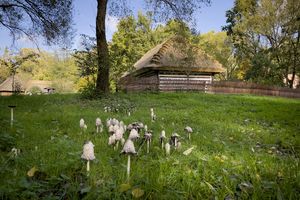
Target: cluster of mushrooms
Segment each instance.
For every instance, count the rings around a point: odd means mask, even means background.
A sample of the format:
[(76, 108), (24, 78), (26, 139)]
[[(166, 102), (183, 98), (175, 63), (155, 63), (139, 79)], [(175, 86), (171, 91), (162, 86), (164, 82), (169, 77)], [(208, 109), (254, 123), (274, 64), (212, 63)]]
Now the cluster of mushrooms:
[[(120, 145), (122, 148), (120, 153), (128, 156), (127, 169), (127, 178), (129, 181), (130, 173), (130, 156), (138, 153), (135, 148), (134, 144), (140, 141), (140, 149), (145, 142), (147, 144), (146, 151), (148, 154), (150, 151), (150, 147), (152, 140), (153, 132), (152, 130), (148, 130), (148, 126), (140, 122), (133, 122), (127, 126), (123, 121), (120, 121), (114, 118), (106, 119), (106, 127), (109, 134), (108, 145), (113, 147), (113, 149), (117, 151)], [(172, 146), (175, 150), (180, 149), (181, 145), (180, 139), (181, 137), (177, 133), (173, 133), (168, 141), (164, 130), (162, 130), (159, 137), (160, 144), (163, 151), (165, 149), (166, 155), (170, 155), (171, 148)], [(90, 168), (89, 162), (95, 159), (94, 152), (94, 144), (90, 141), (86, 141), (83, 147), (83, 153), (81, 158), (87, 160), (87, 172)], [(103, 133), (103, 124), (100, 118), (97, 118), (95, 123), (96, 127), (96, 133)], [(81, 118), (80, 123), (81, 134), (87, 129), (87, 126), (82, 118)], [(193, 131), (191, 127), (187, 126), (184, 130), (188, 134), (188, 138), (190, 141), (191, 135)], [(153, 122), (156, 120), (156, 116), (152, 107), (150, 110), (151, 121)], [(126, 140), (124, 137), (126, 133), (129, 133)], [(143, 137), (139, 136), (143, 133)]]

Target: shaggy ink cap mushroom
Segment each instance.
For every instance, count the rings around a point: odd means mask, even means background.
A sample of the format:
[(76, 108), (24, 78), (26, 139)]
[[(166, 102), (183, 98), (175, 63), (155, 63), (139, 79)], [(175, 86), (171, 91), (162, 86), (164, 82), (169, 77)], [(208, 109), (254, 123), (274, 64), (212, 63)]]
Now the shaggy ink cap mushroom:
[(184, 130), (188, 133), (192, 133), (193, 131), (191, 127), (190, 126), (186, 126)]
[(132, 155), (136, 155), (137, 153), (135, 150), (134, 144), (132, 140), (131, 139), (127, 139), (121, 152), (121, 154)]
[(131, 129), (128, 139), (133, 140), (135, 140), (139, 138), (140, 137), (137, 130), (135, 129)]
[(83, 147), (83, 155), (82, 153), (81, 158), (87, 160), (87, 161), (92, 160), (96, 159), (95, 158), (94, 151), (94, 144), (90, 141), (86, 141)]

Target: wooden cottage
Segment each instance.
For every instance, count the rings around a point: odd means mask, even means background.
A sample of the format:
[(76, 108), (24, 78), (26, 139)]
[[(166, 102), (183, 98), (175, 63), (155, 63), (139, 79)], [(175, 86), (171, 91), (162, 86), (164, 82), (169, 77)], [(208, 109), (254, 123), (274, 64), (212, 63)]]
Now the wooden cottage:
[(205, 53), (200, 49), (189, 45), (184, 38), (175, 36), (160, 44), (150, 50), (139, 60), (134, 65), (134, 70), (130, 73), (128, 72), (123, 75), (119, 81), (118, 86), (118, 90), (129, 91), (183, 91), (190, 90), (203, 91), (208, 85), (212, 83), (214, 75), (225, 71), (220, 64)]
[(34, 89), (39, 91), (39, 93), (49, 93), (53, 92), (52, 84), (53, 84), (52, 81), (34, 80), (28, 80), (20, 78), (18, 75), (14, 75), (16, 76), (11, 76), (7, 78), (4, 82), (0, 84), (0, 96), (7, 96), (11, 95), (15, 92), (17, 92), (23, 94), (30, 94), (33, 89), (34, 91)]

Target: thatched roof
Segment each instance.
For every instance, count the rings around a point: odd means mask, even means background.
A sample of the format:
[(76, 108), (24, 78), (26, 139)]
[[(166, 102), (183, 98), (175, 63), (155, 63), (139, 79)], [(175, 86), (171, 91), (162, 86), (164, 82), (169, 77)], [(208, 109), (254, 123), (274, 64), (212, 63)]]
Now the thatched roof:
[[(46, 91), (45, 88), (48, 88), (52, 86), (52, 81), (34, 80), (26, 80), (21, 78), (17, 75), (14, 76), (15, 85), (16, 89), (22, 92), (27, 91), (28, 91), (34, 87), (38, 87), (41, 91)], [(13, 76), (9, 76), (4, 82), (0, 84), (0, 92), (13, 92), (12, 84), (13, 82)]]
[(13, 80), (14, 78), (15, 86), (19, 91), (23, 91), (25, 90), (24, 86), (24, 82), (26, 82), (19, 77), (20, 76), (15, 75), (13, 79), (13, 76), (8, 77), (5, 81), (0, 84), (0, 92), (12, 92), (13, 90), (12, 86), (13, 84)]
[(149, 50), (143, 57), (134, 64), (135, 71), (139, 71), (149, 69), (160, 70), (184, 71), (189, 70), (195, 72), (203, 72), (220, 73), (225, 71), (221, 64), (215, 60), (210, 56), (200, 49), (192, 46), (188, 44), (184, 38), (177, 36), (175, 36)]

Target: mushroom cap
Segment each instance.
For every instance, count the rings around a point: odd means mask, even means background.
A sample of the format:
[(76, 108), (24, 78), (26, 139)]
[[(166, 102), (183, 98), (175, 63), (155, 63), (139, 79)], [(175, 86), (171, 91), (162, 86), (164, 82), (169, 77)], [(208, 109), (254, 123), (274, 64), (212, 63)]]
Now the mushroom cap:
[(140, 129), (144, 128), (144, 124), (140, 122), (137, 123), (137, 128)]
[(117, 124), (116, 123), (113, 127), (115, 133), (119, 128), (119, 125)]
[(190, 126), (186, 126), (184, 130), (189, 133), (192, 133), (193, 131), (191, 127)]
[(151, 140), (152, 136), (152, 133), (150, 132), (146, 132), (144, 135), (145, 140)]
[(90, 141), (88, 141), (84, 144), (83, 149), (83, 154), (81, 156), (82, 159), (89, 160), (93, 160), (95, 159), (94, 150), (94, 146), (92, 142)]
[(125, 127), (125, 125), (123, 121), (120, 121), (119, 124), (120, 127)]
[(114, 133), (115, 131), (113, 124), (112, 126), (111, 124), (108, 128), (108, 132), (110, 133)]
[(170, 147), (171, 147), (169, 143), (166, 143), (165, 146), (166, 154), (170, 154)]
[(126, 141), (122, 150), (121, 153), (128, 154), (136, 154), (137, 152), (135, 150), (134, 144), (132, 140), (130, 139), (126, 140)]
[(128, 139), (133, 140), (138, 139), (140, 137), (137, 131), (138, 130), (132, 129), (130, 132)]
[(127, 128), (129, 130), (135, 129), (139, 131), (140, 129), (144, 128), (144, 127), (143, 123), (139, 122), (134, 122), (130, 124), (129, 124)]
[(120, 128), (116, 130), (114, 136), (115, 134), (115, 138), (118, 142), (119, 141), (123, 138), (123, 133), (122, 128), (121, 130)]
[(133, 125), (131, 124), (130, 123), (127, 127), (127, 131), (128, 129), (129, 131), (133, 129)]
[(173, 133), (171, 137), (172, 138), (177, 138), (181, 136), (176, 133)]
[(107, 127), (112, 126), (112, 119), (110, 118), (106, 120), (106, 125)]
[(84, 128), (85, 122), (83, 118), (81, 118), (80, 121), (80, 128)]
[(166, 138), (164, 129), (162, 132), (161, 130), (160, 138), (163, 139), (161, 138)]
[(117, 119), (113, 118), (112, 121), (112, 125), (119, 125), (119, 121)]
[(96, 118), (96, 126), (98, 126), (102, 125), (102, 122), (100, 118)]

